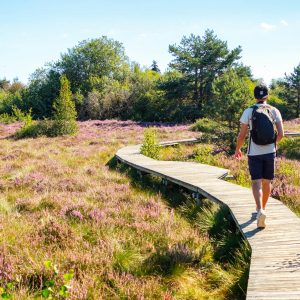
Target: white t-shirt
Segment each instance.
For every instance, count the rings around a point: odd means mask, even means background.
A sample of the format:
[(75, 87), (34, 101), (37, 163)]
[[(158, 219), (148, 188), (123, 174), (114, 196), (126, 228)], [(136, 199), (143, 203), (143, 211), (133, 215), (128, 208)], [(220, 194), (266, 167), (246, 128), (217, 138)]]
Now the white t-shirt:
[[(248, 155), (250, 156), (266, 154), (272, 153), (276, 152), (276, 148), (275, 143), (270, 144), (266, 145), (258, 145), (253, 142), (250, 138), (250, 134), (249, 133), (249, 138), (251, 142), (251, 143), (248, 147)], [(252, 114), (253, 108), (249, 106), (243, 113), (240, 119), (241, 123), (249, 125), (249, 128), (251, 131), (252, 127)], [(282, 121), (282, 117), (279, 111), (279, 110), (274, 107), (270, 106), (271, 108), (271, 116), (272, 116), (275, 123), (281, 122)], [(264, 105), (265, 104), (257, 103), (259, 104), (255, 104), (258, 106)], [(250, 147), (250, 152), (249, 150)]]

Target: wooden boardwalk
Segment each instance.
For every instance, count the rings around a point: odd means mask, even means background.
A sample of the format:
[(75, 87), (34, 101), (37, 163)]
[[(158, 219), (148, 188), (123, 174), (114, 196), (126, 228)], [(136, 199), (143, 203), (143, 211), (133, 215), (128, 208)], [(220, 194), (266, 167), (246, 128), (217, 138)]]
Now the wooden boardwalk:
[[(255, 205), (251, 190), (225, 181), (220, 179), (228, 174), (228, 170), (193, 162), (159, 161), (141, 155), (139, 151), (140, 145), (123, 147), (115, 154), (119, 160), (143, 172), (150, 173), (187, 188), (192, 191), (197, 192), (214, 201), (227, 205), (240, 230), (251, 246), (252, 252), (247, 292), (247, 299), (267, 299), (272, 300), (278, 299), (282, 300), (287, 299), (300, 300), (300, 219), (290, 210), (278, 200), (270, 198), (267, 208), (267, 227), (262, 230), (256, 228), (256, 220), (252, 217), (255, 210)], [(166, 142), (161, 144), (166, 145), (183, 142), (192, 142), (196, 140), (186, 140), (184, 141)]]

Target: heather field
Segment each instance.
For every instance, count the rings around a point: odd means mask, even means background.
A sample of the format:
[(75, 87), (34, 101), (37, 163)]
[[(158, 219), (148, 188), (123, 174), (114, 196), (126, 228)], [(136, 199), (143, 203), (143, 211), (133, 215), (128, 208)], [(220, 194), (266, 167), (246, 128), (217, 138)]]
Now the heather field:
[[(21, 125), (17, 123), (9, 125), (0, 124), (0, 264), (0, 294), (3, 299), (34, 299), (38, 298), (53, 299), (223, 299), (243, 299), (248, 265), (249, 251), (246, 244), (241, 247), (231, 247), (235, 243), (241, 244), (240, 238), (228, 242), (231, 246), (225, 250), (223, 236), (239, 236), (234, 225), (223, 216), (229, 212), (223, 212), (217, 207), (204, 201), (200, 206), (191, 201), (190, 196), (174, 188), (169, 191), (160, 191), (156, 188), (160, 184), (157, 178), (136, 179), (134, 171), (116, 163), (113, 158), (116, 151), (124, 145), (142, 143), (144, 128), (150, 124), (127, 121), (88, 121), (79, 123), (80, 130), (76, 136), (14, 140), (10, 137)], [(188, 126), (172, 126), (153, 124), (157, 126), (159, 140), (168, 140), (195, 137), (200, 134), (188, 130)], [(217, 225), (224, 228), (219, 232)]]

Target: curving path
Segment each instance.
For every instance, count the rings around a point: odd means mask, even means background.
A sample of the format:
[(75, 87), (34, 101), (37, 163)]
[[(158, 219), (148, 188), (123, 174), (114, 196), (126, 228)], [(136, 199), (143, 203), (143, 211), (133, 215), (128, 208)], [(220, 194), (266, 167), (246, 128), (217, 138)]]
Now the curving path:
[[(142, 172), (154, 174), (204, 196), (214, 201), (227, 205), (230, 209), (232, 215), (244, 236), (250, 244), (252, 251), (250, 270), (247, 292), (247, 299), (261, 299), (280, 300), (289, 299), (300, 300), (300, 219), (290, 210), (278, 200), (270, 197), (267, 210), (267, 227), (263, 230), (256, 229), (256, 220), (251, 216), (255, 208), (251, 190), (222, 180), (220, 179), (228, 174), (228, 170), (207, 165), (192, 162), (158, 161), (140, 154), (140, 145), (123, 147), (115, 154), (118, 160), (133, 167)], [(198, 141), (195, 139), (161, 143), (163, 145), (172, 145), (180, 143), (192, 143)]]

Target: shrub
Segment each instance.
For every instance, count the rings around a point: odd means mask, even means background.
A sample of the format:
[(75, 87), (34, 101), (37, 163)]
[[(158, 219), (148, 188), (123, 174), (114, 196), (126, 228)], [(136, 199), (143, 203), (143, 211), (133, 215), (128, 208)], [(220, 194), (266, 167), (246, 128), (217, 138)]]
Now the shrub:
[(144, 135), (144, 139), (143, 143), (141, 147), (141, 154), (142, 154), (149, 157), (154, 159), (158, 159), (159, 157), (160, 146), (157, 141), (157, 138), (155, 129), (150, 127), (151, 128), (146, 129)]
[(29, 136), (29, 137), (37, 135), (38, 128), (37, 126), (37, 122), (33, 121), (32, 119), (31, 110), (27, 113), (26, 114), (16, 107), (13, 107), (13, 110), (14, 114), (18, 120), (22, 121), (23, 123), (22, 127), (14, 134), (14, 137), (19, 138), (21, 138)]
[(200, 139), (202, 143), (211, 143), (215, 144), (219, 147), (221, 151), (224, 151), (230, 154), (234, 153), (235, 145), (237, 134), (238, 133), (224, 125), (207, 118), (203, 118), (196, 121), (196, 123), (191, 126), (191, 130), (198, 131), (203, 133)]
[(56, 136), (68, 134), (72, 134), (76, 133), (78, 129), (76, 121), (77, 114), (75, 104), (72, 99), (72, 94), (70, 88), (70, 84), (66, 76), (62, 75), (60, 79), (60, 84), (61, 84), (59, 97), (56, 99), (53, 105), (54, 111), (54, 120), (51, 130), (52, 133), (51, 136)]
[(91, 119), (99, 119), (100, 115), (100, 95), (98, 92), (92, 91), (94, 92), (89, 92), (87, 96), (84, 98), (79, 114), (79, 118), (82, 119), (86, 120)]
[(285, 158), (294, 159), (300, 159), (300, 139), (298, 138), (283, 138), (279, 145), (279, 149), (278, 150), (279, 154), (282, 154), (287, 157)]
[(75, 121), (53, 120), (43, 120), (39, 121), (33, 121), (29, 124), (25, 124), (20, 130), (15, 133), (14, 137), (19, 139), (20, 138), (35, 138), (41, 136), (53, 137), (65, 135), (71, 135), (77, 132), (77, 125)]
[(75, 105), (72, 99), (72, 96), (68, 79), (63, 75), (60, 80), (61, 84), (60, 95), (56, 100), (53, 105), (54, 113), (54, 120), (32, 121), (31, 111), (27, 114), (25, 114), (17, 108), (13, 108), (15, 116), (24, 122), (24, 124), (20, 130), (16, 132), (15, 137), (17, 138), (32, 137), (45, 136), (52, 137), (64, 135), (71, 135), (76, 133), (78, 129), (76, 121), (76, 112)]
[(206, 164), (213, 164), (213, 158), (212, 154), (213, 146), (211, 145), (200, 144), (195, 150), (192, 155), (195, 159), (198, 162)]
[(53, 105), (54, 111), (54, 119), (59, 120), (75, 120), (77, 116), (77, 113), (75, 108), (75, 104), (72, 99), (72, 94), (70, 89), (70, 85), (69, 81), (65, 75), (62, 75), (60, 79), (60, 92), (59, 96), (55, 101)]
[[(51, 127), (46, 127), (47, 129), (45, 133), (46, 133), (47, 136), (52, 137), (66, 135), (71, 135), (75, 134), (78, 130), (77, 124), (75, 120), (54, 120)], [(44, 125), (43, 128), (45, 128), (45, 127)]]
[(218, 123), (210, 119), (206, 118), (201, 118), (203, 119), (199, 119), (191, 126), (191, 130), (193, 131), (197, 131), (205, 133), (213, 133), (218, 129), (221, 127)]
[(16, 121), (16, 117), (10, 115), (6, 113), (2, 113), (4, 114), (0, 114), (0, 123), (8, 124), (13, 123)]

